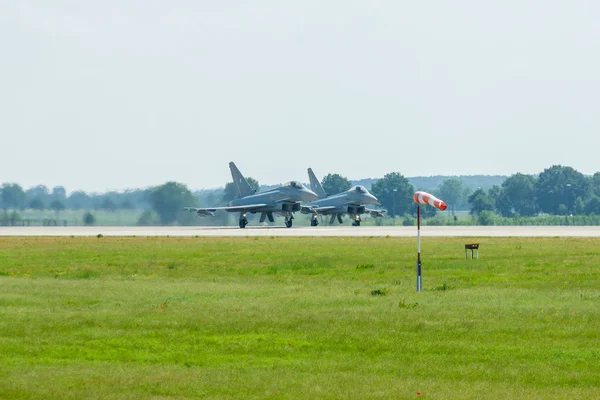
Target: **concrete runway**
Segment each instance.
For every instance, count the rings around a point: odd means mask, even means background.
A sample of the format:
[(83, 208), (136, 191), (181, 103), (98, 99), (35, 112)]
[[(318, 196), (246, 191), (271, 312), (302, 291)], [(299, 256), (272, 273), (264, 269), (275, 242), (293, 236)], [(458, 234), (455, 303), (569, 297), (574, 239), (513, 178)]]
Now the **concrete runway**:
[[(0, 227), (0, 236), (95, 236), (99, 234), (106, 236), (131, 236), (152, 237), (156, 236), (187, 237), (253, 237), (257, 236), (266, 237), (272, 236), (285, 237), (416, 237), (417, 233), (416, 227), (392, 226), (379, 227), (375, 226), (367, 226), (355, 227), (350, 226), (296, 227), (291, 228), (279, 227), (249, 227), (242, 229), (233, 226), (227, 227), (130, 227), (99, 226), (95, 227)], [(421, 230), (422, 237), (580, 237), (595, 238), (600, 237), (600, 226), (425, 226)]]

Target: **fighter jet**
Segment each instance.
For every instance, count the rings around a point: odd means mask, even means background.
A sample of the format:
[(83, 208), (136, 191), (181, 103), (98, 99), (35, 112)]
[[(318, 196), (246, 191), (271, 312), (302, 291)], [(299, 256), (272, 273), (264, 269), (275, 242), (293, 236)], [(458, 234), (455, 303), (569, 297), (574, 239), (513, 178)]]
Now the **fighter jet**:
[(285, 217), (285, 227), (292, 228), (293, 213), (297, 211), (301, 211), (301, 202), (308, 202), (319, 198), (315, 193), (305, 187), (302, 183), (295, 181), (291, 181), (280, 187), (268, 191), (256, 193), (251, 187), (234, 163), (230, 161), (229, 166), (231, 171), (232, 177), (237, 189), (237, 198), (229, 202), (227, 206), (223, 207), (203, 208), (185, 207), (186, 211), (195, 212), (200, 216), (213, 216), (215, 211), (222, 210), (229, 212), (240, 212), (239, 227), (244, 229), (248, 223), (246, 216), (248, 212), (253, 213), (261, 213), (260, 222), (264, 222), (267, 217), (270, 222), (274, 222), (274, 214), (278, 214)]
[(316, 226), (319, 224), (318, 219), (318, 215), (331, 215), (330, 224), (334, 222), (337, 216), (338, 223), (343, 223), (342, 216), (346, 214), (350, 215), (353, 220), (352, 226), (360, 226), (361, 220), (360, 214), (370, 213), (373, 217), (383, 217), (382, 210), (370, 209), (366, 208), (365, 205), (378, 205), (379, 203), (377, 198), (368, 192), (365, 187), (358, 185), (344, 192), (329, 197), (310, 167), (308, 173), (312, 190), (318, 195), (319, 199), (315, 201), (307, 203), (302, 206), (301, 212), (305, 214), (313, 214), (311, 221), (311, 226)]

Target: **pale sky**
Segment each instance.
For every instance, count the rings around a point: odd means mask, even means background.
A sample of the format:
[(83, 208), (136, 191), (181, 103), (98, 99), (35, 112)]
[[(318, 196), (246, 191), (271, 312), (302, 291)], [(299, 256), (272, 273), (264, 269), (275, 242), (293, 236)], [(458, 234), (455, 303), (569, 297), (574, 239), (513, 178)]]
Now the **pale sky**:
[(341, 1), (161, 1), (0, 0), (0, 182), (16, 182), (26, 187), (41, 184), (94, 191), (147, 187), (175, 179), (193, 189), (217, 187), (230, 180), (228, 162), (234, 160), (243, 173), (267, 184), (296, 180), (307, 181), (306, 169), (311, 166), (320, 178), (331, 171), (355, 179), (380, 176), (395, 170), (407, 176), (537, 173), (554, 164), (569, 165), (588, 175), (600, 170), (600, 1), (537, 0)]

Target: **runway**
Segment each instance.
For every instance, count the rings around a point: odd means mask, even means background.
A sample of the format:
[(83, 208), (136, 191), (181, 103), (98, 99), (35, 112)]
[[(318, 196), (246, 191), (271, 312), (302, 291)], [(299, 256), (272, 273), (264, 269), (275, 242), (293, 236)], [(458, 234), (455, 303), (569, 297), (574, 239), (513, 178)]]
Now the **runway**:
[[(266, 226), (241, 229), (237, 227), (135, 227), (98, 226), (94, 227), (0, 227), (0, 236), (59, 236), (63, 237), (76, 236), (84, 237), (98, 235), (123, 237), (127, 236), (148, 237), (247, 237), (340, 237), (416, 237), (417, 233), (416, 227), (393, 226), (368, 226), (354, 227), (350, 226), (296, 227), (291, 228)], [(600, 237), (600, 226), (425, 226), (420, 229), (422, 237), (572, 237), (595, 238)]]

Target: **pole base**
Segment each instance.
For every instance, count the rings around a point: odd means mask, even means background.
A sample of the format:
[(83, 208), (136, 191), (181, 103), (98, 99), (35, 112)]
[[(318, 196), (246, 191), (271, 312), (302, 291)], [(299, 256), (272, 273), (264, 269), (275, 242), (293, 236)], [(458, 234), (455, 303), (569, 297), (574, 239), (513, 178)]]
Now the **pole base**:
[(421, 260), (417, 260), (416, 267), (416, 286), (417, 292), (421, 292), (422, 290), (422, 265)]

